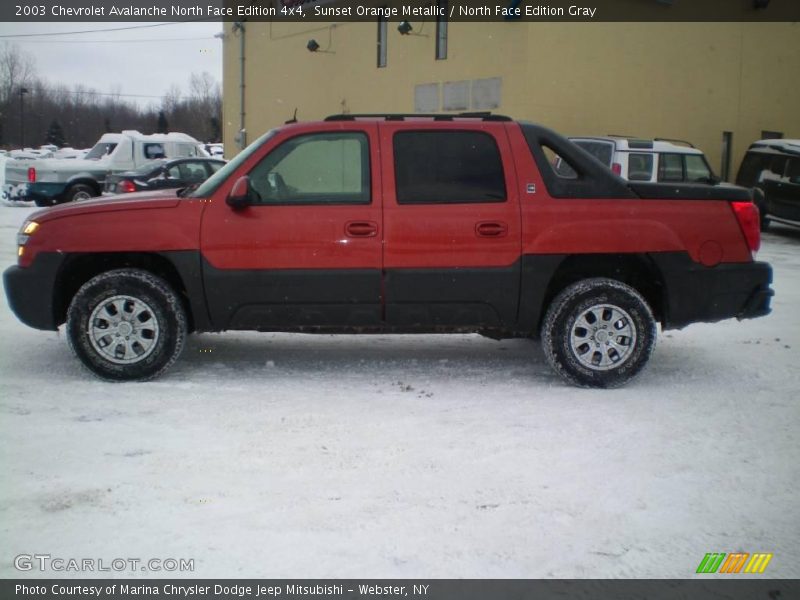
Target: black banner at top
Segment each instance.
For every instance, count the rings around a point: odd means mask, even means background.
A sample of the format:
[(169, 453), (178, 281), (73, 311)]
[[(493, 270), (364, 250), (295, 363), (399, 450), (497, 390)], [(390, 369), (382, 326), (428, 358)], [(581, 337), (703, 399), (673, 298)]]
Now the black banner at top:
[(339, 22), (358, 21), (373, 22), (381, 17), (391, 21), (443, 19), (450, 21), (586, 22), (800, 22), (800, 0), (573, 0), (569, 1), (555, 0), (29, 0), (4, 0), (0, 5), (0, 22), (115, 22), (138, 21), (167, 22), (196, 21), (232, 21)]

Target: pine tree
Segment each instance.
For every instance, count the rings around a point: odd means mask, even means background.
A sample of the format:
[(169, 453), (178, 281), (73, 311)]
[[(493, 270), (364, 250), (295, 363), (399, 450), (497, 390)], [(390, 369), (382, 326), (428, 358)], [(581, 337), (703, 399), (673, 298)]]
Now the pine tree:
[(66, 144), (62, 127), (57, 120), (53, 120), (50, 124), (46, 136), (45, 143), (55, 145), (59, 147), (64, 147)]
[(164, 111), (159, 111), (157, 127), (157, 133), (169, 133), (169, 127), (167, 119)]

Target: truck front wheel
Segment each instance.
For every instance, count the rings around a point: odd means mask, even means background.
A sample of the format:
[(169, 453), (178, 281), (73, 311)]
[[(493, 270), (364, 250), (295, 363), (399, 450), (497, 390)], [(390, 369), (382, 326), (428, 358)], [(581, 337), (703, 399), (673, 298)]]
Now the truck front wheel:
[(149, 272), (138, 269), (117, 269), (100, 274), (83, 285), (74, 297), (68, 309), (66, 323), (67, 335), (71, 348), (86, 367), (96, 375), (104, 379), (117, 381), (148, 380), (158, 376), (176, 360), (182, 351), (187, 330), (187, 319), (181, 300), (167, 282)]
[(63, 196), (63, 202), (70, 202), (88, 199), (98, 195), (93, 187), (87, 184), (74, 184), (67, 189)]
[(579, 281), (569, 286), (556, 296), (548, 308), (542, 327), (542, 345), (549, 364), (559, 375), (570, 383), (584, 387), (610, 388), (624, 385), (642, 370), (654, 349), (657, 333), (655, 320), (647, 303), (639, 293), (628, 285), (612, 279), (594, 278)]

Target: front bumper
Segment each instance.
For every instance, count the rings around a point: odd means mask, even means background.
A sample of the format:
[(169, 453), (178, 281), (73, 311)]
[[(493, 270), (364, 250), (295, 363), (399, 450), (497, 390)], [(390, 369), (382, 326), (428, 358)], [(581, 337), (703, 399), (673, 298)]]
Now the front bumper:
[(32, 264), (27, 267), (12, 266), (5, 271), (3, 277), (4, 286), (9, 305), (14, 314), (25, 324), (36, 329), (47, 330), (57, 330), (59, 323), (56, 314), (56, 300), (55, 287), (59, 269), (63, 261), (63, 256), (56, 253), (42, 253), (37, 255)]
[(688, 256), (660, 255), (652, 255), (660, 269), (664, 282), (664, 308), (662, 320), (664, 329), (680, 328), (695, 322), (714, 322), (730, 318), (745, 319), (761, 317), (771, 313), (770, 303), (774, 293), (770, 286), (772, 282), (772, 268), (768, 263), (762, 262), (720, 264), (714, 267), (705, 267), (690, 260)]

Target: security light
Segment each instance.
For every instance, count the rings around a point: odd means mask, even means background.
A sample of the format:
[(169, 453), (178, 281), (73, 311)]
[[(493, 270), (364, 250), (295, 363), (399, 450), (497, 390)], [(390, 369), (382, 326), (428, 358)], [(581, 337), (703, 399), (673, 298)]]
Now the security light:
[(398, 32), (402, 35), (408, 35), (412, 30), (413, 29), (411, 25), (408, 21), (402, 21), (398, 26)]
[(311, 52), (315, 52), (319, 50), (320, 46), (315, 39), (310, 39), (307, 44), (307, 49)]

